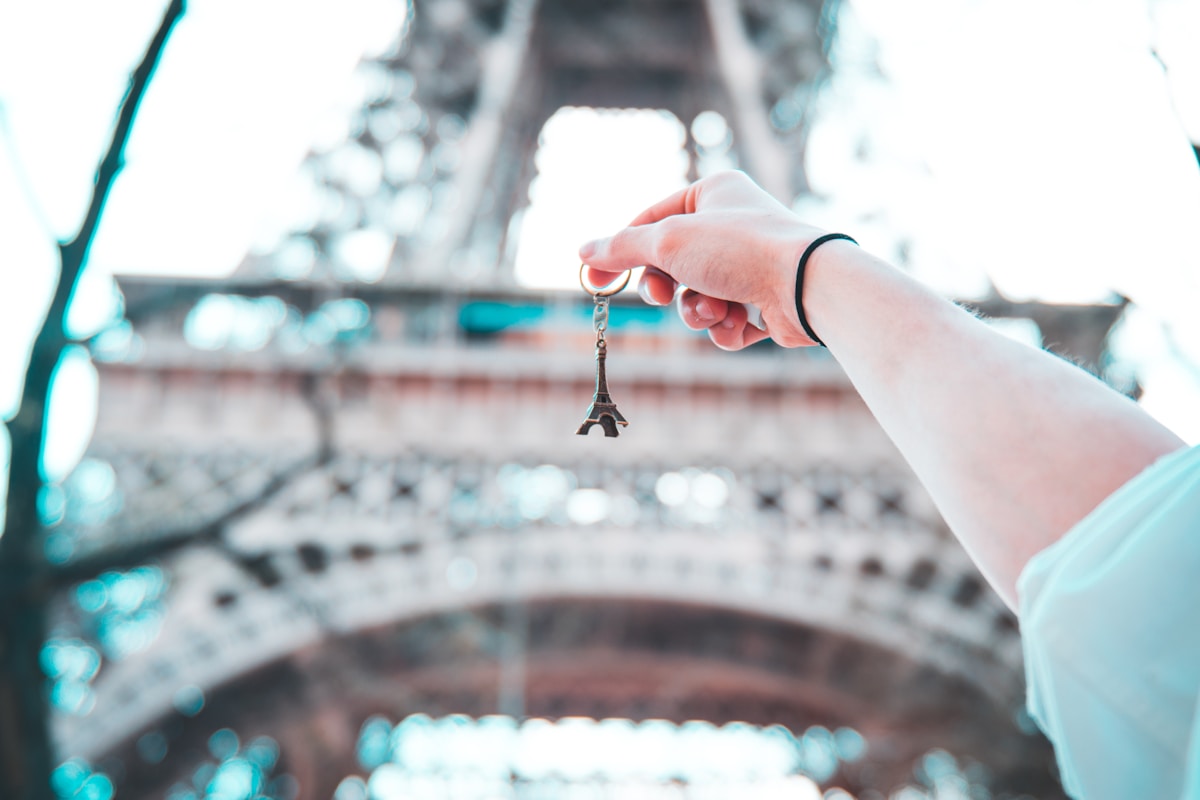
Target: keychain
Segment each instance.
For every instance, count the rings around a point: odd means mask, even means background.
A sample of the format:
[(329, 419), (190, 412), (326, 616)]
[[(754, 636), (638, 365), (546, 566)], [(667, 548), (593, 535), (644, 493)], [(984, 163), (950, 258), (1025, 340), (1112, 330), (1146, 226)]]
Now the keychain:
[(592, 286), (585, 277), (586, 264), (580, 264), (580, 284), (594, 299), (593, 325), (596, 335), (596, 390), (586, 418), (576, 432), (580, 435), (587, 435), (593, 425), (600, 425), (606, 437), (619, 436), (618, 425), (627, 426), (628, 422), (619, 411), (610, 396), (607, 384), (605, 365), (607, 352), (605, 333), (608, 325), (609, 298), (624, 289), (630, 279), (630, 273), (626, 272), (623, 279), (601, 287)]

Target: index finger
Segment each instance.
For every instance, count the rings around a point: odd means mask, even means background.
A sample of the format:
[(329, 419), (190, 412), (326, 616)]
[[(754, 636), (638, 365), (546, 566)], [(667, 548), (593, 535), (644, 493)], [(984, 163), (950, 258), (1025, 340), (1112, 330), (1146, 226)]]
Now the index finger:
[[(585, 291), (594, 294), (599, 290), (607, 294), (607, 290), (617, 288), (612, 284), (618, 284), (630, 270), (611, 271), (599, 269), (587, 264), (582, 276), (583, 280), (591, 284), (591, 287), (584, 286)], [(633, 275), (628, 275), (631, 280)]]
[(694, 183), (682, 189), (655, 203), (638, 214), (630, 223), (630, 227), (653, 223), (674, 215), (694, 213), (698, 192), (698, 183)]
[(654, 204), (643, 211), (629, 224), (633, 227), (658, 222), (671, 216), (696, 213), (702, 203), (731, 206), (746, 204), (752, 206), (761, 205), (764, 198), (778, 205), (778, 200), (769, 195), (740, 170), (725, 170), (700, 179)]
[(664, 264), (654, 263), (654, 255), (659, 240), (657, 223), (672, 217), (694, 213), (699, 199), (702, 181), (698, 181), (674, 193), (645, 209), (626, 227), (612, 236), (591, 241), (580, 247), (579, 256), (589, 267), (590, 280), (595, 284), (612, 281), (612, 276), (622, 271), (642, 266), (651, 266), (663, 268)]
[[(637, 288), (639, 296), (649, 305), (666, 306), (673, 300), (677, 284), (669, 275), (654, 267), (645, 267), (638, 281)], [(603, 288), (620, 279), (624, 273), (601, 270), (588, 265), (584, 275), (586, 280), (595, 287)]]

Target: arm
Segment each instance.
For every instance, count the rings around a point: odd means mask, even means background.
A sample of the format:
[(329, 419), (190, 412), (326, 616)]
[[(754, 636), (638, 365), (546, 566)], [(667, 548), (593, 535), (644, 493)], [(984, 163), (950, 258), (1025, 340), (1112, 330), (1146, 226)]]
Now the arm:
[[(1159, 457), (1183, 446), (1183, 442), (1126, 398), (1067, 361), (1009, 340), (898, 270), (847, 241), (831, 241), (816, 249), (808, 264), (803, 303), (809, 320), (928, 490), (950, 526), (1005, 601), (1016, 608), (1016, 581), (1027, 560), (1066, 532), (1111, 493)], [(638, 291), (651, 303), (669, 303), (678, 285), (690, 287), (679, 295), (680, 313), (688, 327), (708, 330), (716, 345), (735, 350), (769, 335), (747, 325), (743, 302), (759, 305), (771, 337), (784, 346), (813, 345), (800, 326), (794, 304), (795, 269), (801, 252), (822, 232), (805, 224), (739, 173), (724, 173), (696, 183), (647, 210), (617, 236), (585, 245), (580, 254), (604, 283), (604, 272), (649, 265)]]

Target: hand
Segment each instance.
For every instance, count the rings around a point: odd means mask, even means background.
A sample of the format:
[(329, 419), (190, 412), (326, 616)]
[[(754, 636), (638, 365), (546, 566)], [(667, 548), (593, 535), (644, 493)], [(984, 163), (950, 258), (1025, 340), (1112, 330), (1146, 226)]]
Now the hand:
[[(608, 284), (622, 271), (646, 265), (638, 290), (645, 302), (664, 306), (677, 296), (679, 313), (687, 327), (698, 330), (707, 329), (713, 342), (722, 349), (737, 350), (770, 336), (780, 345), (791, 347), (816, 344), (803, 331), (796, 314), (794, 293), (796, 264), (805, 247), (823, 232), (806, 224), (741, 172), (727, 171), (705, 178), (646, 209), (626, 228), (609, 238), (587, 243), (580, 250), (581, 259), (590, 266), (589, 279), (596, 286)], [(748, 324), (744, 302), (761, 308), (766, 332)]]

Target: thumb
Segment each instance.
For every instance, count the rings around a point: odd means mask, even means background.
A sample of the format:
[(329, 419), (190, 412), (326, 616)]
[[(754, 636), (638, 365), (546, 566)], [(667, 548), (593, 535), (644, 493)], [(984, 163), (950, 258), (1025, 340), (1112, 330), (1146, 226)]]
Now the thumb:
[(657, 250), (660, 223), (653, 223), (623, 229), (613, 236), (594, 240), (583, 245), (579, 251), (580, 259), (596, 271), (612, 273), (618, 273), (644, 266), (653, 266), (662, 268), (666, 265), (658, 263)]

